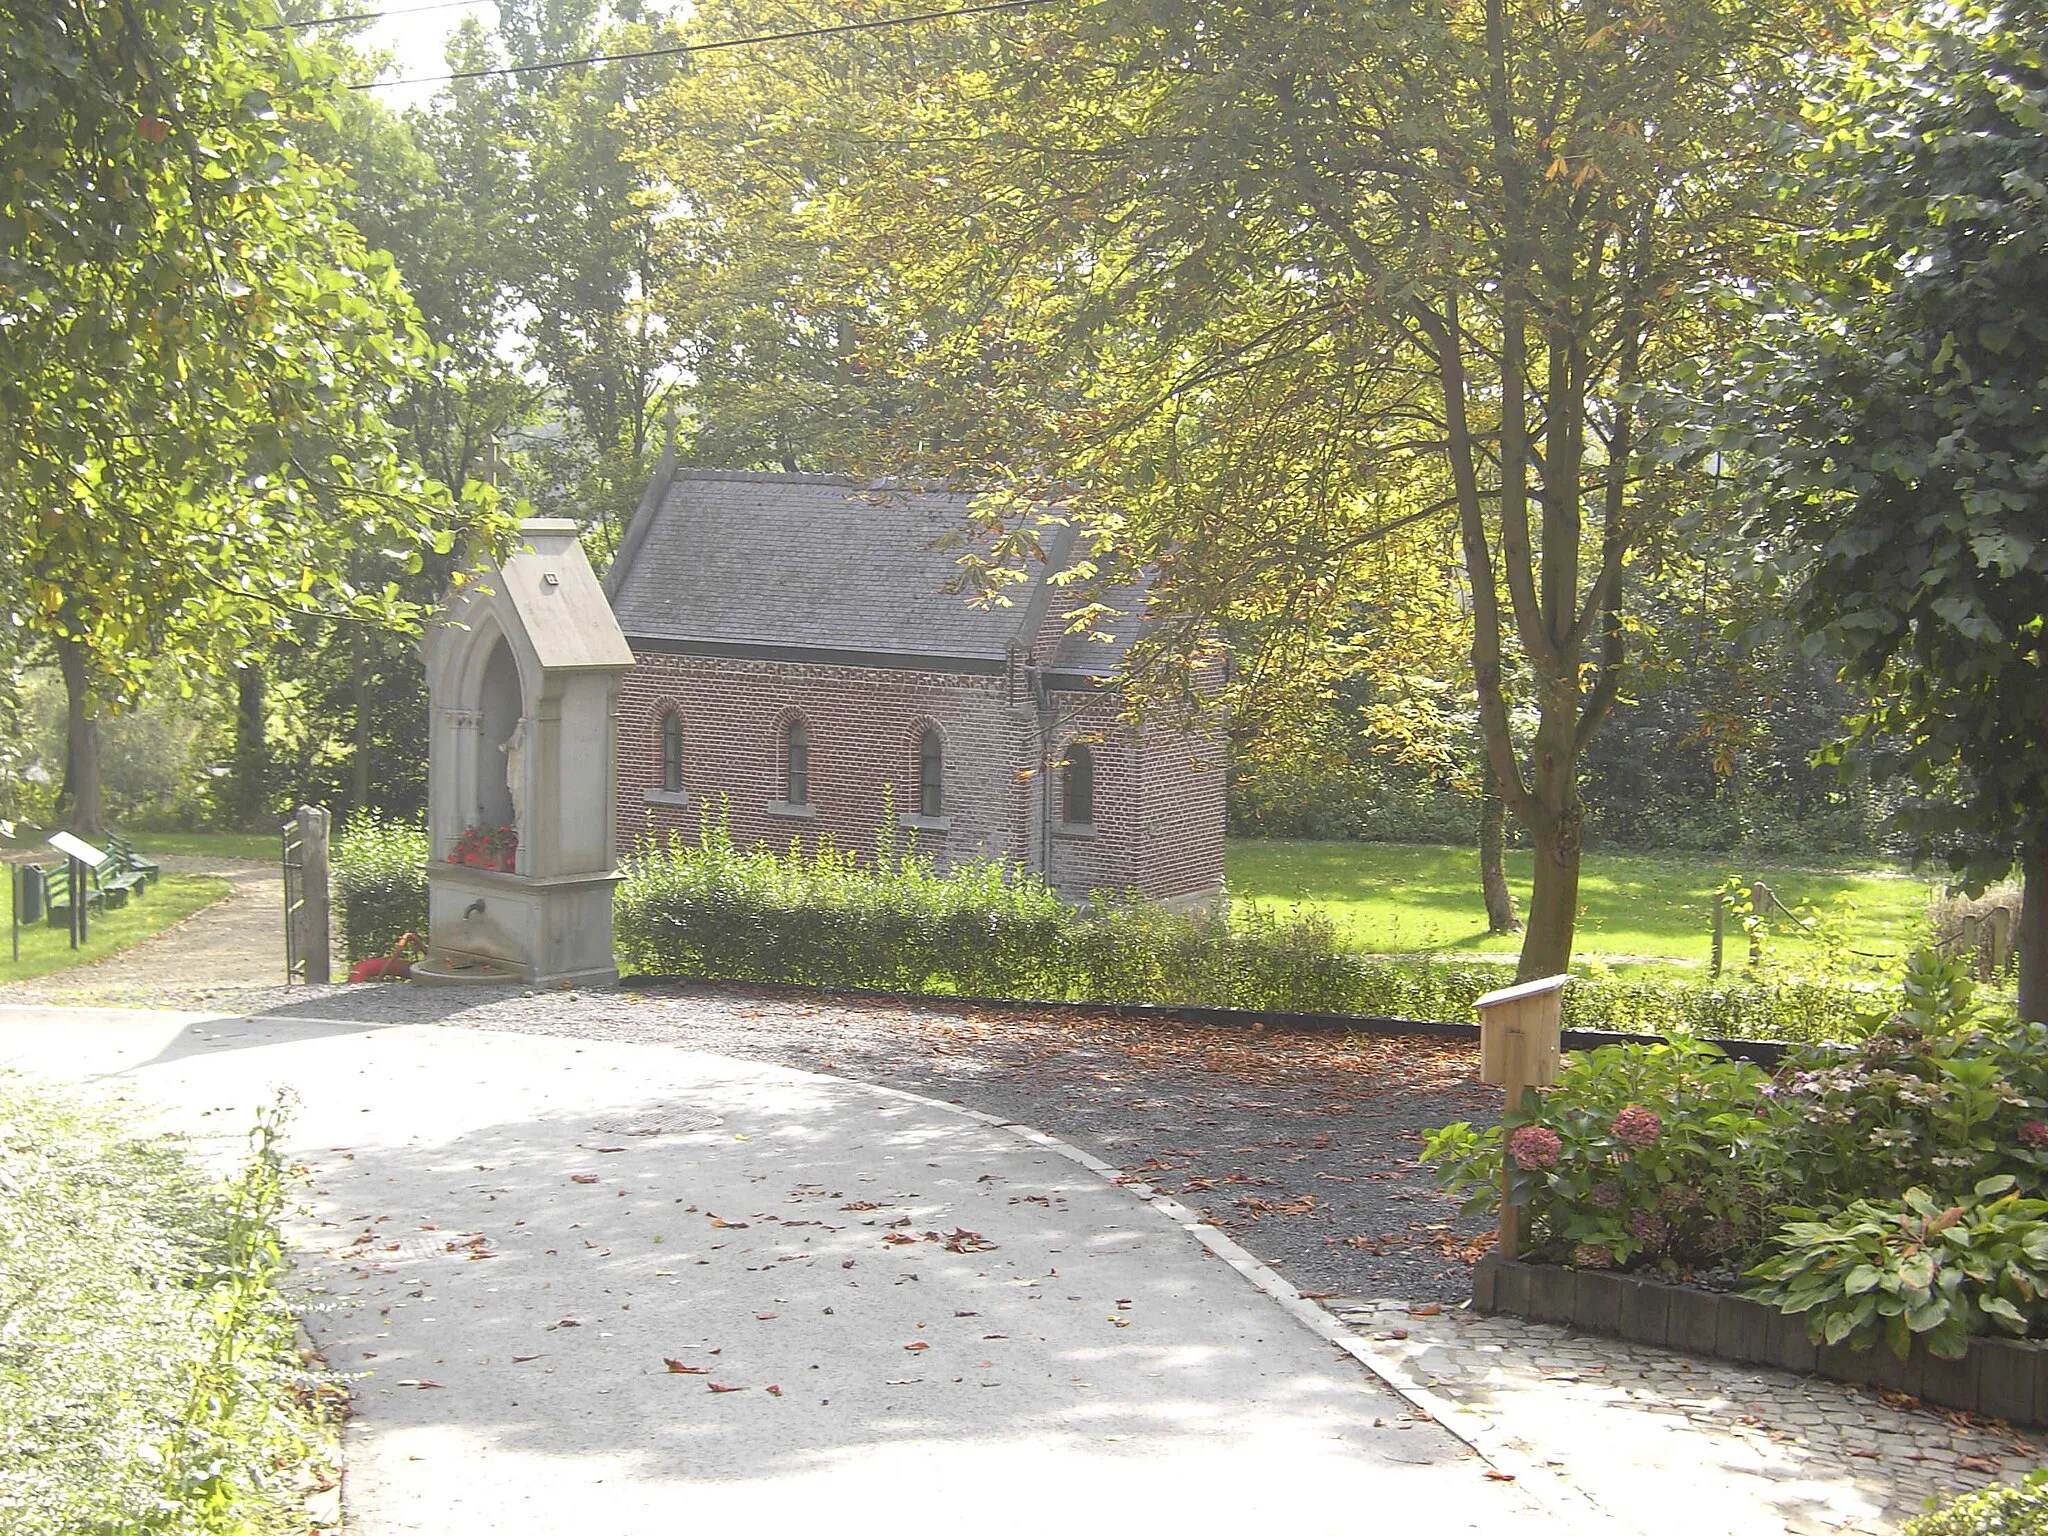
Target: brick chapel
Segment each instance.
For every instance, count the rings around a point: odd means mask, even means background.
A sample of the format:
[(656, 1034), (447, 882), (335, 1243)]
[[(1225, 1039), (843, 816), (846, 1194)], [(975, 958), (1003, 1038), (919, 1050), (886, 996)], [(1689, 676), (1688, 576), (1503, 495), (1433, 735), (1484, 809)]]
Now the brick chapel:
[(947, 492), (872, 488), (835, 476), (675, 469), (663, 461), (603, 584), (635, 658), (622, 686), (617, 751), (621, 852), (646, 836), (696, 835), (704, 805), (724, 802), (735, 842), (872, 849), (887, 805), (920, 851), (944, 863), (979, 855), (1039, 871), (1067, 898), (1114, 890), (1170, 902), (1200, 902), (1222, 888), (1225, 811), (1221, 746), (1213, 739), (1123, 721), (1116, 669), (1135, 632), (1141, 597), (1123, 593), (1108, 641), (1067, 634), (1057, 589), (1045, 579), (1067, 553), (1058, 547), (1004, 607), (980, 608), (946, 587), (959, 566), (937, 540), (964, 525), (971, 497)]

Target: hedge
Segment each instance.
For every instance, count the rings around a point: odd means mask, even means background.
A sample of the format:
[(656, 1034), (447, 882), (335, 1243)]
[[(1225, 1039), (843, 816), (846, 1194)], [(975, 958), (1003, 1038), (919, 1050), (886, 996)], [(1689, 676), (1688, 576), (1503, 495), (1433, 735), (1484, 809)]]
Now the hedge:
[[(1180, 913), (1137, 902), (1067, 903), (1039, 878), (998, 863), (978, 861), (943, 869), (885, 838), (868, 861), (826, 846), (812, 854), (736, 848), (714, 812), (700, 840), (645, 847), (629, 860), (615, 906), (616, 948), (622, 970), (739, 982), (778, 982), (947, 996), (1189, 1005), (1470, 1021), (1473, 999), (1511, 979), (1501, 964), (1476, 960), (1383, 959), (1346, 953), (1327, 919), (1233, 902), (1225, 913)], [(1565, 1024), (1571, 1028), (1795, 1041), (1848, 1038), (1866, 991), (1816, 980), (1788, 979), (1706, 985), (1582, 976), (1565, 994)], [(350, 960), (385, 954), (405, 932), (427, 933), (427, 836), (420, 826), (359, 814), (336, 841), (335, 892)]]
[[(615, 909), (616, 943), (623, 970), (742, 982), (775, 982), (973, 997), (1170, 1004), (1366, 1015), (1425, 1020), (1470, 1020), (1473, 1000), (1511, 979), (1502, 966), (1489, 962), (1374, 959), (1344, 952), (1327, 918), (1237, 904), (1217, 913), (1180, 913), (1141, 903), (1095, 902), (1084, 908), (1062, 901), (1039, 877), (978, 861), (946, 870), (884, 844), (870, 863), (829, 847), (814, 854), (735, 848), (713, 816), (701, 841), (646, 848), (630, 861)], [(1587, 977), (1566, 991), (1566, 1027), (1734, 1038), (1819, 1040), (1846, 1038), (1865, 999), (1855, 988), (1798, 979), (1706, 986)]]
[(341, 922), (348, 961), (389, 954), (405, 933), (426, 934), (428, 926), (426, 870), (430, 844), (424, 827), (416, 823), (382, 819), (369, 811), (354, 813), (334, 842), (331, 857), (332, 896)]

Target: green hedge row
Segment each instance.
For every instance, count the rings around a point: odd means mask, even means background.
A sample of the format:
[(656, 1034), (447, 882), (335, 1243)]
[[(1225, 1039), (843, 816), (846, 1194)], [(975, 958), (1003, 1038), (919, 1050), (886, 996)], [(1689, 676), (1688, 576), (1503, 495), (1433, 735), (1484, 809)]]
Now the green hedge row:
[[(1075, 907), (1032, 876), (983, 862), (943, 870), (885, 845), (870, 863), (828, 848), (814, 855), (734, 848), (715, 821), (697, 846), (677, 840), (632, 859), (614, 913), (622, 969), (729, 981), (779, 982), (944, 995), (1100, 1002), (1139, 1002), (1459, 1021), (1472, 1019), (1472, 1000), (1512, 979), (1501, 965), (1480, 961), (1379, 960), (1346, 953), (1324, 917), (1236, 905), (1226, 913), (1178, 913), (1140, 904)], [(1846, 1037), (1862, 1000), (1858, 992), (1816, 981), (1791, 980), (1709, 987), (1585, 977), (1566, 992), (1567, 1027), (1653, 1033), (1677, 1031), (1715, 1037), (1820, 1040)]]
[(335, 840), (331, 855), (332, 893), (342, 928), (346, 955), (350, 962), (390, 953), (404, 933), (426, 935), (428, 926), (426, 870), (430, 844), (425, 829), (418, 824), (382, 819), (364, 810), (353, 815)]
[[(814, 854), (736, 848), (713, 816), (701, 841), (646, 848), (628, 862), (614, 912), (620, 968), (629, 972), (976, 997), (1173, 1004), (1469, 1022), (1474, 999), (1512, 979), (1498, 962), (1375, 959), (1345, 952), (1327, 919), (1237, 904), (1226, 913), (1177, 913), (1142, 904), (1078, 907), (1061, 900), (1041, 879), (981, 861), (942, 870), (885, 842), (868, 861), (827, 847)], [(1864, 994), (1836, 984), (1796, 979), (1706, 986), (1587, 977), (1565, 992), (1566, 1027), (1727, 1038), (1828, 1040), (1848, 1037)], [(336, 895), (350, 960), (388, 953), (404, 932), (427, 932), (426, 835), (420, 827), (358, 815), (337, 840), (334, 861)]]

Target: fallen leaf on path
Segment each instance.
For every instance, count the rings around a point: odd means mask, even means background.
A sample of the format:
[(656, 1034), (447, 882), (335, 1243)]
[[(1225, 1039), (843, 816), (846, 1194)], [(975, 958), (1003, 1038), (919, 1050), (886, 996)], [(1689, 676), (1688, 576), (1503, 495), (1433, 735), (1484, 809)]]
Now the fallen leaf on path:
[(573, 1328), (582, 1326), (579, 1320), (566, 1317), (553, 1324), (548, 1325), (545, 1331), (552, 1331), (564, 1328)]
[(1432, 1302), (1412, 1306), (1408, 1309), (1411, 1315), (1422, 1317), (1428, 1317), (1440, 1315), (1442, 1309), (1440, 1305)]
[(771, 1384), (764, 1389), (768, 1394), (778, 1398), (783, 1395), (782, 1388), (778, 1385)]
[(999, 1247), (977, 1232), (957, 1228), (942, 1239), (943, 1247), (948, 1251), (961, 1254), (994, 1251)]
[(928, 1349), (930, 1346), (927, 1341), (912, 1341), (902, 1346), (909, 1351), (920, 1351)]
[(422, 1389), (438, 1388), (442, 1385), (436, 1381), (425, 1379), (408, 1379), (398, 1381), (396, 1385), (409, 1388)]
[(1484, 1473), (1487, 1479), (1500, 1482), (1512, 1482), (1516, 1481), (1515, 1475), (1494, 1469), (1489, 1469)]
[(594, 1184), (598, 1182), (597, 1176), (589, 1174), (574, 1174), (570, 1176), (571, 1181), (581, 1184)]
[(1965, 1470), (1989, 1473), (1995, 1473), (2001, 1470), (2001, 1464), (1994, 1458), (1972, 1455), (1966, 1455), (1958, 1458), (1956, 1465), (1959, 1470)]
[(523, 1355), (515, 1355), (512, 1357), (512, 1363), (525, 1363), (543, 1357), (540, 1353)]
[(727, 1385), (707, 1382), (707, 1386), (710, 1392), (717, 1394), (737, 1392), (746, 1390), (745, 1386)]
[(698, 1375), (708, 1375), (710, 1368), (691, 1366), (677, 1359), (665, 1357), (664, 1362), (668, 1372), (675, 1374)]

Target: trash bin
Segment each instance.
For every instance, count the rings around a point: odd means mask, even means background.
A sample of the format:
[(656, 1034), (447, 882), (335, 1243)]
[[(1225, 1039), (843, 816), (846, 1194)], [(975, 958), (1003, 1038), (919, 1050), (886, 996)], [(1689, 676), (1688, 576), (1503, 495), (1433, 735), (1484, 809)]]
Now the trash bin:
[(17, 905), (17, 921), (24, 926), (42, 921), (46, 914), (48, 905), (47, 874), (40, 866), (32, 863), (18, 866), (14, 898)]

